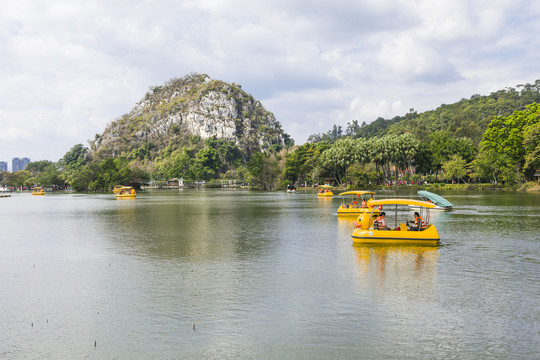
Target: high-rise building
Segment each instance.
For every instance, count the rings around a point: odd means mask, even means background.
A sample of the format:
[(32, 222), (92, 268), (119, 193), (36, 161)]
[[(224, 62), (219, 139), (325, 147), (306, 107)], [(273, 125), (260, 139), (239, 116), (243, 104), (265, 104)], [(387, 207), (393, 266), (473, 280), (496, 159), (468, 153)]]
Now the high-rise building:
[(3, 161), (0, 161), (0, 171), (2, 171), (7, 172), (8, 170), (8, 163)]
[(30, 159), (25, 157), (26, 158), (13, 158), (12, 161), (12, 171), (15, 172), (19, 171), (20, 170), (24, 170), (29, 163), (30, 163)]

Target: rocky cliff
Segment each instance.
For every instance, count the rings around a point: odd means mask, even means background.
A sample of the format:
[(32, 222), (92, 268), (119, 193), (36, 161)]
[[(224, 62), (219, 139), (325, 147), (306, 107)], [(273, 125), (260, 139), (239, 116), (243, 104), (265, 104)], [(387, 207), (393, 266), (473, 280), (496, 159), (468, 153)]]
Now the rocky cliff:
[(217, 138), (235, 142), (246, 153), (268, 149), (272, 147), (283, 147), (290, 139), (272, 113), (264, 109), (261, 103), (242, 90), (240, 85), (227, 83), (212, 79), (206, 74), (193, 74), (179, 79), (174, 79), (161, 86), (153, 87), (135, 106), (132, 111), (109, 124), (101, 135), (97, 135), (91, 146), (92, 152), (105, 156), (113, 156), (126, 155), (143, 148), (156, 153), (168, 146), (181, 146), (187, 142), (199, 141), (213, 136)]

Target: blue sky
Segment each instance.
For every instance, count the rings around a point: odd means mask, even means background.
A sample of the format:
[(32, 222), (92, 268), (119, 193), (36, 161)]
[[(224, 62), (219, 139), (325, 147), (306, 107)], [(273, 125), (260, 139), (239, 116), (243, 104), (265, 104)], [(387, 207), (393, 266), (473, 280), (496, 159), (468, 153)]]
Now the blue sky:
[(194, 72), (207, 74), (214, 79), (238, 83), (273, 113), (297, 144), (303, 144), (310, 134), (329, 131), (334, 124), (346, 127), (351, 120), (370, 122), (379, 117), (389, 118), (407, 113), (411, 107), (421, 112), (477, 94), (486, 95), (493, 91), (540, 80), (540, 2), (513, 0), (359, 0), (355, 1), (233, 0), (174, 0), (41, 1), (20, 0), (4, 3), (0, 15), (0, 161), (10, 161), (14, 157), (29, 157), (33, 160), (58, 160), (76, 143), (86, 144), (110, 122), (129, 112), (151, 87)]

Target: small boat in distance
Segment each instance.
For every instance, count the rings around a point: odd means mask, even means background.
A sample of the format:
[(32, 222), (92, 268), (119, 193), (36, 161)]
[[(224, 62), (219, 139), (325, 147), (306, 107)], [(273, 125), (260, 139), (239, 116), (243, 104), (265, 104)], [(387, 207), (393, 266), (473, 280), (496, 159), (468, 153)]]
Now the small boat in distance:
[[(352, 232), (353, 243), (358, 244), (390, 244), (394, 245), (399, 244), (410, 245), (433, 246), (438, 246), (440, 238), (438, 232), (434, 225), (430, 223), (429, 210), (435, 208), (435, 204), (417, 200), (403, 199), (384, 199), (382, 200), (369, 200), (367, 203), (368, 211), (360, 215), (356, 223), (356, 229)], [(375, 209), (381, 210), (381, 206), (389, 206), (389, 214), (393, 211), (393, 223), (394, 227), (389, 226), (390, 220), (378, 220), (386, 214), (380, 210), (380, 217), (375, 220), (373, 216)], [(410, 205), (419, 207), (418, 217), (411, 223), (398, 218), (398, 210), (405, 210), (400, 213), (400, 216), (410, 216)]]
[(289, 185), (287, 188), (287, 193), (296, 193), (296, 187), (292, 186), (294, 185)]
[(332, 186), (328, 185), (320, 185), (319, 188), (318, 196), (321, 197), (333, 197), (334, 194), (333, 193), (331, 189), (333, 188)]
[[(116, 198), (119, 199), (133, 199), (136, 197), (136, 193), (132, 186), (121, 186), (116, 193)], [(116, 189), (116, 186), (114, 191), (113, 189), (113, 193)]]
[[(367, 202), (368, 200), (373, 199), (375, 192), (367, 191), (347, 191), (339, 194), (339, 196), (342, 197), (342, 203), (337, 211), (338, 216), (357, 216), (367, 211), (368, 211)], [(343, 197), (347, 195), (352, 195), (352, 199), (350, 203), (347, 203), (345, 197)], [(373, 215), (378, 215), (378, 209), (376, 209), (376, 214)]]
[(427, 191), (418, 191), (417, 194), (421, 197), (423, 201), (430, 202), (434, 203), (437, 206), (433, 209), (436, 210), (449, 211), (453, 209), (453, 204), (441, 196)]
[(11, 197), (10, 190), (11, 189), (1, 186), (0, 187), (0, 198), (5, 197)]
[(44, 191), (43, 187), (35, 187), (34, 189), (33, 187), (32, 195), (44, 195)]

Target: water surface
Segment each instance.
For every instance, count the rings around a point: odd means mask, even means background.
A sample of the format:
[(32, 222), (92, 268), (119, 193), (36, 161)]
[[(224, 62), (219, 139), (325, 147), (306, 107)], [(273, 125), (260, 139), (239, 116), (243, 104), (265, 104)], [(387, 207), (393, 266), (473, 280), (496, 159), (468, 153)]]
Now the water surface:
[(352, 221), (335, 216), (340, 199), (320, 199), (313, 193), (184, 190), (140, 193), (135, 200), (116, 200), (113, 195), (46, 194), (42, 198), (20, 193), (0, 200), (0, 308), (0, 359), (149, 359), (197, 358), (310, 359), (482, 359), (539, 359), (540, 305), (540, 195), (512, 192), (440, 193), (456, 206), (453, 212), (431, 214), (442, 240), (440, 247), (361, 247), (351, 245)]

